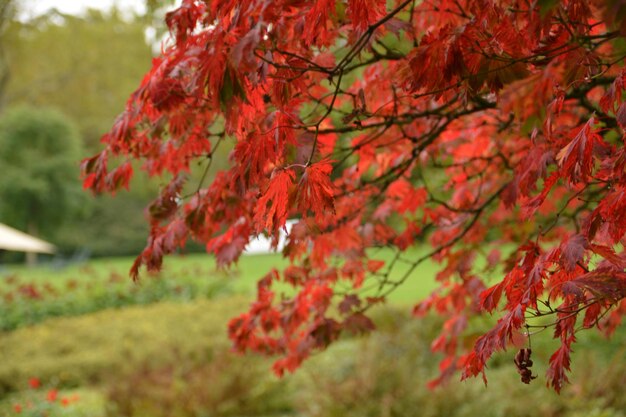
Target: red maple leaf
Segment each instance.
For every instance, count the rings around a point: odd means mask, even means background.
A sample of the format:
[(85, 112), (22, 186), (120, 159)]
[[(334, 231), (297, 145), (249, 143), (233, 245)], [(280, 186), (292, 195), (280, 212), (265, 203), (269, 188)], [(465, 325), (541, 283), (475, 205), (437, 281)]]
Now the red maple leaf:
[(334, 188), (330, 179), (330, 175), (332, 168), (330, 161), (320, 161), (307, 167), (298, 185), (298, 195), (297, 197), (299, 209), (305, 212), (312, 211), (317, 219), (322, 220), (327, 214), (334, 214), (335, 210), (334, 203)]
[(594, 145), (601, 143), (601, 137), (593, 128), (596, 120), (592, 117), (575, 133), (571, 141), (557, 153), (556, 159), (561, 169), (561, 174), (563, 178), (567, 178), (570, 182), (586, 181), (591, 174), (593, 167), (593, 157)]
[(257, 230), (265, 229), (271, 231), (283, 226), (286, 222), (288, 216), (290, 189), (295, 178), (294, 172), (289, 169), (282, 169), (274, 172), (267, 188), (263, 195), (257, 201), (254, 219), (257, 224)]
[(386, 1), (382, 0), (348, 0), (348, 15), (357, 31), (363, 31), (367, 29), (369, 25), (376, 23), (384, 14), (386, 6)]

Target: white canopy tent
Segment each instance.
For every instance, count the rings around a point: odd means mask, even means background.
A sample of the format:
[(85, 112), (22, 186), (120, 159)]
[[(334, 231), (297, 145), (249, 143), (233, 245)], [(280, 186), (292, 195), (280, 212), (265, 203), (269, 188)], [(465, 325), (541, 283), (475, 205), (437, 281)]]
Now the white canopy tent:
[(55, 252), (56, 250), (55, 246), (40, 239), (31, 236), (27, 234), (0, 223), (0, 250), (14, 251), (32, 253), (46, 253), (51, 254)]
[[(268, 238), (262, 235), (258, 235), (250, 240), (250, 241), (244, 250), (244, 254), (251, 255), (272, 253), (271, 243), (271, 239)], [(293, 226), (298, 220), (287, 220), (285, 227), (286, 231), (283, 229), (280, 230), (280, 235), (278, 243), (276, 250), (278, 252), (282, 251), (286, 242), (286, 236), (290, 233)]]

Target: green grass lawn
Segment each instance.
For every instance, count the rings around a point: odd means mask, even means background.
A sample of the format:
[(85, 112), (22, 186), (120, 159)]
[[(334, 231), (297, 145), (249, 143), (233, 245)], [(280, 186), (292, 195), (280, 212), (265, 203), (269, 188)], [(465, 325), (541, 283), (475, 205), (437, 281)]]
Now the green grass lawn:
[[(62, 269), (55, 269), (45, 265), (34, 268), (18, 265), (10, 265), (0, 276), (0, 331), (7, 331), (41, 322), (53, 317), (84, 315), (111, 308), (121, 308), (134, 305), (146, 305), (162, 301), (186, 302), (198, 298), (212, 298), (236, 295), (242, 295), (251, 301), (256, 295), (256, 283), (273, 268), (280, 270), (287, 266), (288, 262), (278, 254), (250, 255), (242, 256), (238, 263), (226, 269), (218, 269), (213, 258), (205, 254), (175, 255), (166, 257), (162, 271), (157, 274), (149, 274), (144, 271), (138, 282), (133, 282), (127, 274), (134, 259), (130, 257), (97, 259)], [(391, 303), (408, 308), (428, 295), (435, 286), (434, 276), (438, 267), (431, 262), (424, 262), (408, 276), (405, 283), (397, 288), (387, 299)], [(388, 279), (393, 282), (404, 277), (409, 267), (407, 263), (397, 263), (389, 274)], [(390, 263), (394, 253), (388, 249), (377, 249), (370, 252), (370, 257)], [(358, 291), (363, 296), (376, 295), (376, 280), (367, 281)], [(285, 283), (277, 283), (273, 289), (288, 296), (294, 294), (295, 289)], [(420, 256), (420, 250), (403, 254), (408, 259), (414, 259)], [(350, 283), (341, 280), (337, 289), (345, 290)]]
[[(7, 288), (7, 278), (13, 276), (24, 282), (38, 284), (49, 284), (60, 290), (66, 289), (69, 282), (94, 286), (113, 282), (119, 284), (119, 289), (126, 290), (142, 285), (152, 277), (157, 277), (185, 282), (195, 282), (199, 285), (209, 285), (216, 282), (233, 293), (253, 294), (256, 290), (256, 282), (273, 268), (280, 270), (288, 265), (288, 261), (279, 254), (242, 255), (237, 263), (226, 269), (218, 269), (214, 257), (200, 253), (182, 255), (169, 255), (164, 258), (162, 272), (151, 276), (142, 269), (140, 281), (134, 284), (128, 274), (135, 257), (98, 258), (63, 268), (54, 268), (45, 264), (32, 268), (21, 265), (0, 265), (0, 293)], [(388, 300), (394, 304), (409, 305), (425, 297), (436, 287), (435, 276), (442, 266), (428, 258), (415, 269), (402, 285), (389, 296)], [(370, 258), (387, 262), (381, 271), (385, 271), (394, 256), (393, 250), (386, 248), (378, 248), (367, 251)], [(389, 276), (389, 281), (399, 280), (410, 267), (407, 262), (397, 262)], [(409, 262), (424, 255), (430, 247), (424, 246), (417, 249), (411, 249), (403, 253), (403, 259)], [(479, 269), (484, 263), (485, 253), (479, 253), (474, 263)], [(515, 249), (512, 247), (499, 247), (504, 254)]]
[(5, 278), (0, 283), (0, 289), (6, 286), (6, 278), (13, 276), (25, 282), (39, 284), (48, 283), (62, 289), (71, 281), (82, 283), (103, 284), (111, 281), (125, 282), (127, 287), (138, 285), (154, 276), (183, 280), (192, 279), (200, 281), (221, 280), (228, 283), (238, 292), (245, 292), (253, 290), (255, 281), (274, 268), (281, 268), (288, 263), (279, 255), (275, 254), (242, 256), (237, 264), (225, 270), (218, 270), (214, 257), (204, 254), (192, 254), (190, 255), (170, 255), (165, 258), (162, 270), (159, 274), (149, 274), (142, 270), (139, 282), (133, 283), (129, 276), (129, 270), (135, 258), (129, 257), (107, 258), (95, 259), (79, 264), (60, 269), (54, 269), (44, 264), (33, 268), (20, 265), (8, 265), (0, 275)]
[[(0, 276), (0, 331), (7, 331), (41, 322), (52, 317), (77, 316), (111, 308), (121, 308), (134, 305), (146, 305), (163, 301), (185, 302), (198, 298), (212, 298), (236, 295), (243, 295), (251, 301), (255, 298), (257, 282), (273, 268), (280, 270), (287, 266), (287, 261), (278, 254), (252, 255), (242, 256), (237, 264), (227, 269), (218, 269), (213, 258), (205, 254), (175, 255), (166, 257), (162, 271), (157, 274), (148, 274), (144, 271), (137, 283), (129, 278), (128, 271), (133, 261), (131, 257), (119, 258), (97, 259), (62, 269), (54, 269), (44, 265), (34, 268), (13, 265)], [(388, 275), (388, 280), (392, 282), (406, 277), (406, 281), (387, 297), (389, 302), (407, 308), (424, 298), (434, 289), (437, 266), (427, 261), (407, 275), (409, 264), (397, 262)], [(361, 296), (377, 296), (378, 280), (371, 278), (358, 291)], [(390, 249), (376, 249), (370, 254), (371, 258), (385, 261), (389, 266), (394, 254)], [(297, 290), (285, 283), (276, 283), (273, 290), (279, 295), (291, 296)], [(343, 292), (352, 291), (350, 282), (340, 280), (336, 290)], [(406, 260), (414, 259), (420, 256), (420, 250), (404, 253)], [(386, 271), (386, 266), (380, 271)]]
[[(162, 271), (156, 277), (186, 282), (195, 281), (199, 284), (217, 282), (228, 288), (229, 292), (241, 294), (253, 294), (256, 290), (256, 282), (273, 268), (280, 270), (289, 264), (280, 254), (243, 255), (236, 264), (225, 270), (218, 269), (214, 258), (205, 254), (192, 254), (190, 255), (171, 255), (165, 258)], [(9, 276), (16, 278), (22, 283), (47, 284), (61, 291), (67, 289), (68, 282), (82, 286), (94, 286), (115, 283), (119, 290), (130, 289), (135, 286), (140, 286), (151, 277), (144, 271), (136, 284), (129, 277), (128, 272), (134, 260), (132, 257), (113, 258), (96, 259), (80, 264), (61, 269), (53, 269), (45, 265), (33, 268), (29, 268), (21, 265), (9, 265), (0, 274), (0, 291), (6, 290)], [(426, 261), (413, 271), (405, 283), (388, 298), (391, 302), (403, 304), (411, 303), (424, 297), (435, 287), (434, 277), (439, 266), (430, 261)], [(409, 265), (397, 263), (389, 277), (392, 281), (403, 277)], [(393, 256), (392, 250), (379, 249), (372, 255), (377, 259), (389, 262)], [(407, 252), (406, 257), (419, 257), (420, 251)]]

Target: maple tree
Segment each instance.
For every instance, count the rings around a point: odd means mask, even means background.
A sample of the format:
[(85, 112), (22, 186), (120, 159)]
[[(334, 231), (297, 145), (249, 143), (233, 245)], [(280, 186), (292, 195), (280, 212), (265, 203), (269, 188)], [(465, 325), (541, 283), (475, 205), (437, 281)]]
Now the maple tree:
[[(288, 218), (297, 219), (282, 253), (291, 263), (284, 271), (273, 270), (258, 282), (258, 295), (247, 312), (229, 322), (229, 334), (236, 348), (278, 355), (273, 369), (279, 374), (296, 369), (311, 352), (324, 348), (344, 331), (360, 332), (374, 328), (367, 311), (395, 290), (428, 258), (440, 262), (439, 289), (414, 307), (416, 316), (432, 310), (448, 317), (432, 349), (445, 355), (435, 385), (459, 371), (463, 377), (485, 375), (485, 365), (494, 352), (516, 345), (515, 363), (525, 383), (533, 379), (529, 339), (535, 332), (550, 328), (561, 347), (550, 358), (547, 381), (558, 392), (567, 380), (571, 352), (578, 330), (596, 327), (611, 334), (626, 310), (626, 258), (623, 247), (626, 228), (625, 73), (626, 6), (622, 1), (402, 0), (185, 1), (165, 17), (172, 36), (104, 140), (104, 151), (83, 161), (84, 186), (96, 192), (111, 191), (127, 186), (137, 159), (148, 173), (168, 180), (149, 208), (151, 231), (147, 244), (130, 271), (135, 278), (141, 266), (158, 270), (164, 257), (192, 239), (203, 242), (222, 266), (236, 261), (252, 235), (265, 233), (276, 241)], [(233, 143), (229, 169), (218, 171), (209, 185), (204, 182), (214, 151), (224, 142)], [(492, 328), (476, 339), (466, 334), (470, 317), (488, 312), (499, 318)], [(395, 255), (388, 261), (377, 259), (373, 247), (392, 247)], [(409, 265), (405, 275), (392, 279), (392, 272), (398, 264)], [(274, 290), (277, 282), (290, 284), (295, 290), (287, 294)], [(205, 164), (202, 177), (192, 174), (195, 163)], [(430, 248), (418, 255), (408, 249), (426, 245)]]

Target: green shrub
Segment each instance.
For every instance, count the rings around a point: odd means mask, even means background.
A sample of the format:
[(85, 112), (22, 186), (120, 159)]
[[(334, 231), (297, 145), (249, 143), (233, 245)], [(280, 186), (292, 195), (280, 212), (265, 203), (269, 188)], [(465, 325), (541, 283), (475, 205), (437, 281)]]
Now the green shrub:
[(374, 416), (527, 417), (540, 415), (547, 417), (625, 417), (626, 401), (622, 391), (626, 378), (626, 366), (623, 362), (625, 331), (620, 329), (612, 341), (599, 340), (592, 333), (582, 333), (573, 364), (572, 384), (565, 387), (560, 396), (547, 389), (542, 380), (550, 352), (538, 336), (533, 341), (537, 361), (532, 368), (540, 377), (529, 385), (522, 384), (512, 362), (513, 351), (497, 356), (488, 369), (489, 386), (485, 387), (480, 380), (458, 381), (457, 376), (447, 385), (433, 391), (426, 389), (426, 382), (437, 375), (439, 357), (430, 353), (430, 344), (441, 324), (440, 319), (428, 318), (417, 320), (394, 308), (380, 308), (373, 316), (380, 329), (368, 336), (343, 338), (326, 351), (311, 358), (295, 374), (278, 381), (270, 372), (270, 359), (251, 356), (236, 356), (231, 353), (225, 326), (226, 320), (247, 306), (242, 298), (221, 298), (213, 301), (199, 300), (183, 304), (170, 302), (105, 311), (81, 317), (56, 319), (4, 334), (0, 341), (0, 363), (0, 393), (20, 391), (33, 374), (62, 388), (94, 386), (107, 398), (110, 416), (132, 417), (251, 416), (367, 417)]
[[(571, 377), (573, 384), (566, 387), (560, 396), (547, 388), (542, 381), (550, 351), (538, 349), (537, 361), (533, 369), (540, 376), (529, 385), (522, 384), (511, 359), (513, 352), (498, 355), (487, 372), (488, 382), (487, 388), (478, 378), (461, 382), (456, 374), (448, 384), (434, 390), (427, 389), (425, 383), (437, 375), (439, 356), (431, 354), (429, 345), (438, 330), (439, 320), (432, 318), (416, 320), (393, 309), (383, 309), (376, 316), (376, 321), (384, 324), (380, 330), (366, 337), (342, 340), (309, 361), (295, 375), (294, 401), (297, 415), (328, 417), (406, 416), (493, 417), (581, 417), (587, 415), (613, 417), (625, 417), (621, 410), (626, 410), (626, 402), (622, 390), (626, 377), (626, 364), (622, 364), (623, 346), (619, 334), (614, 341), (602, 341), (607, 348), (599, 351), (592, 334), (581, 334), (581, 351), (586, 344), (587, 351), (577, 352), (573, 362), (574, 372)], [(615, 357), (614, 362), (606, 363), (606, 358)]]
[[(456, 376), (445, 386), (429, 391), (425, 384), (437, 375), (439, 357), (430, 353), (430, 342), (435, 336), (442, 322), (435, 317), (416, 321), (403, 311), (384, 307), (373, 314), (380, 330), (365, 337), (346, 337), (326, 351), (312, 358), (296, 373), (278, 384), (269, 372), (267, 361), (255, 362), (256, 358), (223, 359), (218, 353), (208, 363), (178, 360), (165, 367), (145, 367), (112, 388), (109, 398), (126, 417), (173, 415), (178, 416), (290, 415), (317, 417), (417, 416), (486, 417), (581, 417), (586, 414), (601, 417), (624, 417), (626, 402), (621, 391), (626, 373), (626, 365), (621, 364), (622, 351), (619, 336), (611, 342), (604, 341), (606, 349), (595, 352), (591, 345), (598, 345), (594, 335), (581, 334), (581, 344), (589, 349), (575, 358), (573, 382), (559, 395), (547, 389), (542, 381), (550, 351), (548, 346), (540, 346), (534, 371), (541, 375), (530, 385), (522, 384), (511, 358), (513, 352), (498, 355), (488, 372), (489, 384), (486, 388), (480, 380), (459, 381)], [(156, 415), (155, 410), (169, 410)], [(614, 363), (605, 361), (614, 356)], [(608, 368), (610, 372), (597, 372)]]
[(118, 377), (115, 382), (109, 385), (109, 416), (114, 417), (138, 417), (142, 416), (159, 417), (232, 416), (256, 416), (289, 414), (293, 407), (291, 403), (292, 397), (287, 379), (279, 379), (269, 372), (267, 360), (251, 356), (237, 356), (226, 350), (217, 350), (202, 362), (184, 357), (179, 357), (167, 366), (155, 366), (150, 363), (145, 364), (130, 374)]
[(174, 351), (178, 356), (203, 358), (215, 351), (227, 350), (231, 346), (226, 336), (226, 321), (244, 308), (246, 303), (239, 298), (212, 301), (198, 300), (186, 304), (169, 302), (114, 310), (108, 310), (80, 317), (52, 319), (40, 324), (3, 334), (0, 343), (0, 394), (18, 390), (34, 374), (44, 381), (58, 380), (60, 387), (73, 387), (91, 383), (97, 383), (124, 373), (128, 373), (148, 360), (155, 366), (171, 363)]

